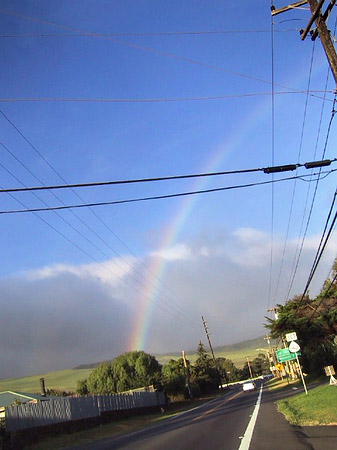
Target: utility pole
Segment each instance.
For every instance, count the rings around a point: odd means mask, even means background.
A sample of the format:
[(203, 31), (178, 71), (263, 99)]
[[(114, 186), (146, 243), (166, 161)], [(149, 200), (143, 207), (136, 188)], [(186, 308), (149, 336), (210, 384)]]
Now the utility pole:
[[(206, 335), (208, 341), (212, 356), (213, 361), (216, 369), (218, 373), (219, 381), (220, 387), (221, 385), (221, 390), (223, 389), (222, 384), (220, 373), (215, 357), (209, 334), (208, 328), (203, 316), (202, 315), (202, 320)], [(225, 369), (225, 374), (227, 386), (228, 386), (228, 380), (226, 371)]]
[(271, 308), (267, 308), (266, 311), (269, 312), (274, 312), (274, 320), (277, 320), (278, 318), (278, 308), (273, 307)]
[(186, 351), (182, 350), (182, 355), (184, 363), (185, 371), (186, 378), (188, 391), (190, 399), (194, 399), (193, 398), (190, 381), (190, 376), (188, 367), (186, 359), (185, 352)]
[(270, 336), (267, 334), (265, 338), (263, 339), (267, 341), (270, 355), (270, 365), (272, 373), (274, 378), (278, 377), (277, 376), (274, 372), (275, 364), (275, 359), (276, 361), (274, 349), (271, 347)]
[(250, 374), (251, 380), (253, 377), (252, 372), (250, 364), (249, 358), (250, 357), (246, 356), (247, 361)]
[[(312, 15), (305, 29), (300, 31), (301, 39), (304, 40), (310, 31), (312, 41), (315, 40), (317, 36), (319, 36), (329, 63), (336, 84), (337, 86), (337, 55), (332, 41), (331, 40), (330, 33), (325, 22), (329, 16), (332, 9), (336, 2), (336, 0), (329, 0), (329, 3), (324, 13), (322, 15), (322, 8), (325, 0), (320, 0), (318, 3), (317, 0), (309, 0), (305, 1), (299, 1), (278, 9), (273, 6), (271, 8), (271, 14), (274, 15), (279, 14), (307, 3), (309, 4), (310, 10)], [(312, 31), (309, 30), (315, 21), (316, 29)]]

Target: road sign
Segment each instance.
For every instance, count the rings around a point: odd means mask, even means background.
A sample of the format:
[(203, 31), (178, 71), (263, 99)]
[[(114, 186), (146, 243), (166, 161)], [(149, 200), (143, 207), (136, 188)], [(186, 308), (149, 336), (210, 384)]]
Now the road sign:
[(300, 350), (300, 346), (294, 341), (291, 341), (290, 345), (289, 346), (289, 351), (292, 353), (298, 352)]
[(277, 350), (276, 353), (277, 359), (280, 363), (283, 362), (291, 360), (296, 359), (296, 355), (300, 355), (300, 353), (299, 352), (295, 353), (291, 353), (288, 348), (284, 348), (286, 349)]
[(297, 340), (297, 336), (296, 332), (293, 332), (286, 334), (286, 338), (287, 342), (289, 342)]
[(325, 367), (324, 367), (326, 375), (328, 376), (335, 375), (335, 373), (334, 366), (327, 366)]

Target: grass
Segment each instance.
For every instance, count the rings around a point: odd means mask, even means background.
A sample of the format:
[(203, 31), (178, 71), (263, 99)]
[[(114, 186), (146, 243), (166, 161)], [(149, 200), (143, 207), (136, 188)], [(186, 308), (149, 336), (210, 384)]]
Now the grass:
[[(245, 356), (249, 356), (252, 361), (260, 353), (264, 353), (266, 352), (256, 350), (262, 348), (266, 348), (266, 343), (263, 337), (259, 337), (257, 338), (240, 342), (236, 344), (229, 345), (220, 347), (214, 347), (215, 358), (222, 357), (232, 360), (236, 367), (242, 368), (247, 361)], [(166, 364), (171, 359), (177, 359), (181, 357), (181, 354), (177, 353), (166, 355), (156, 355), (157, 360), (162, 364)], [(186, 352), (186, 356), (189, 361), (193, 364), (197, 357), (196, 353), (192, 352)]]
[(55, 389), (63, 391), (75, 391), (76, 387), (77, 381), (81, 379), (87, 378), (92, 369), (75, 369), (73, 370), (66, 370), (51, 372), (44, 374), (37, 375), (21, 378), (0, 380), (0, 392), (9, 390), (13, 391), (33, 393), (40, 393), (40, 379), (42, 376), (45, 380), (46, 389)]
[(95, 428), (84, 430), (69, 434), (61, 434), (57, 436), (44, 439), (37, 443), (26, 448), (32, 450), (55, 450), (71, 448), (77, 445), (83, 445), (94, 441), (111, 437), (130, 433), (146, 427), (155, 425), (160, 421), (173, 416), (179, 413), (196, 407), (210, 400), (215, 397), (207, 397), (197, 400), (180, 402), (175, 404), (171, 404), (164, 413), (156, 413), (134, 417), (126, 418), (108, 423)]
[(323, 425), (337, 425), (337, 386), (325, 384), (327, 385), (319, 386), (310, 390), (308, 394), (302, 393), (293, 396), (289, 398), (277, 401), (278, 409), (286, 418), (291, 424), (304, 426)]
[(267, 382), (267, 386), (270, 391), (281, 389), (285, 389), (297, 387), (301, 387), (303, 386), (301, 380), (298, 379), (294, 380), (289, 379), (289, 384), (286, 378), (280, 379), (282, 378), (273, 378)]
[[(45, 378), (46, 388), (69, 392), (75, 392), (77, 381), (83, 379), (87, 378), (93, 368), (84, 368), (79, 369), (63, 370), (37, 375), (13, 379), (0, 379), (0, 392), (8, 390), (23, 392), (36, 393), (40, 392), (40, 384), (39, 380), (41, 377)], [(252, 360), (259, 354), (258, 348), (265, 348), (266, 344), (262, 336), (261, 337), (245, 341), (230, 345), (219, 347), (215, 347), (215, 356), (231, 359), (238, 368), (242, 368), (246, 361), (246, 355)], [(157, 360), (162, 364), (168, 363), (169, 359), (177, 359), (181, 357), (181, 353), (175, 353), (166, 355), (156, 355)], [(186, 355), (193, 365), (197, 357), (196, 353), (188, 352)]]

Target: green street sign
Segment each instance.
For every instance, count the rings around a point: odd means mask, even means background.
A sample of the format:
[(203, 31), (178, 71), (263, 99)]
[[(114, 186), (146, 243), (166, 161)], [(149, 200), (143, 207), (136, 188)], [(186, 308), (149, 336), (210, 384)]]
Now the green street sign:
[(301, 353), (300, 352), (294, 353), (290, 352), (288, 348), (284, 348), (286, 349), (277, 350), (276, 353), (277, 359), (280, 363), (283, 362), (291, 360), (296, 359), (296, 355), (299, 356), (300, 356)]

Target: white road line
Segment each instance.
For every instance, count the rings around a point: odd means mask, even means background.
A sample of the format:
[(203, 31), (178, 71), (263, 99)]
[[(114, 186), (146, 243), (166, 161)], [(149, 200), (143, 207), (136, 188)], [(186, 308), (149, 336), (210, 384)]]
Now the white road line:
[(252, 437), (259, 410), (261, 401), (263, 387), (262, 383), (260, 390), (258, 398), (252, 415), (240, 445), (238, 450), (249, 450), (250, 444)]

